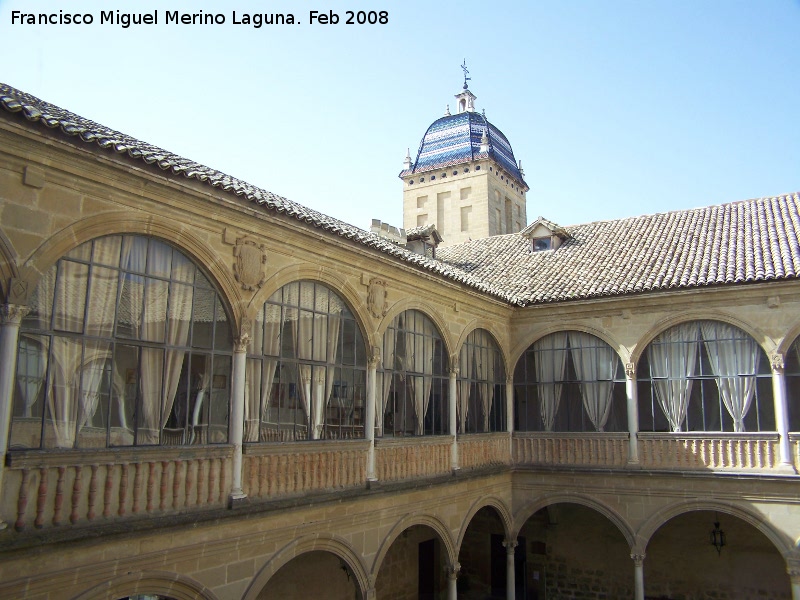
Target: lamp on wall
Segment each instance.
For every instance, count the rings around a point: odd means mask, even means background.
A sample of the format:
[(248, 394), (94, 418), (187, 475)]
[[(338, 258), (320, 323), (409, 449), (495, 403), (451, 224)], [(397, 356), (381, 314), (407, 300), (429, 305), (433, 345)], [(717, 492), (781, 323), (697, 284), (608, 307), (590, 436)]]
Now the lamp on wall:
[(720, 527), (718, 516), (715, 512), (715, 518), (714, 527), (711, 531), (709, 537), (711, 545), (715, 547), (719, 555), (721, 555), (721, 550), (726, 544), (726, 536), (724, 531)]

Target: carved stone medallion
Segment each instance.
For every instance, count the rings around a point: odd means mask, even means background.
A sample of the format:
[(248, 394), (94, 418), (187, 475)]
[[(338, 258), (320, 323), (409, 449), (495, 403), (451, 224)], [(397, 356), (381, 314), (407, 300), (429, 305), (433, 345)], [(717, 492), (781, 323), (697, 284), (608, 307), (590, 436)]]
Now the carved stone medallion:
[(383, 280), (374, 278), (369, 281), (367, 304), (370, 312), (375, 318), (381, 318), (387, 314), (389, 306), (387, 298), (387, 283)]
[(240, 283), (243, 289), (253, 291), (261, 287), (266, 279), (265, 267), (267, 258), (264, 245), (260, 245), (251, 240), (239, 239), (234, 246), (233, 253), (236, 260), (234, 263), (234, 272), (236, 280)]

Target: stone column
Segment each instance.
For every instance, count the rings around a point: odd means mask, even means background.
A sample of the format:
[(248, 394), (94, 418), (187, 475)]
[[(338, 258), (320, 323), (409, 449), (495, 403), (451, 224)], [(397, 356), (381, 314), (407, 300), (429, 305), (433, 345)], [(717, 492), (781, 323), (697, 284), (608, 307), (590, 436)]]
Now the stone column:
[(639, 464), (638, 449), (638, 401), (637, 384), (635, 370), (635, 363), (626, 363), (625, 368), (626, 381), (627, 411), (629, 435), (628, 464)]
[(514, 422), (514, 394), (513, 377), (507, 377), (506, 382), (506, 416), (507, 420), (506, 431), (512, 434), (514, 430), (513, 426)]
[[(28, 307), (11, 304), (0, 305), (0, 490), (3, 490), (3, 481), (11, 422), (14, 384), (16, 367), (17, 352), (20, 324), (29, 310)], [(8, 526), (0, 517), (0, 531)]]
[(777, 431), (780, 437), (779, 444), (779, 454), (780, 466), (786, 469), (794, 470), (792, 463), (791, 448), (788, 433), (788, 416), (784, 368), (784, 355), (777, 353), (771, 356), (772, 380), (773, 387), (774, 407)]
[(457, 579), (461, 567), (460, 563), (457, 562), (453, 564), (445, 567), (448, 579), (448, 600), (457, 600)]
[(365, 436), (369, 443), (367, 462), (366, 475), (368, 481), (376, 481), (377, 479), (375, 472), (375, 432), (376, 410), (377, 376), (377, 368), (380, 361), (380, 357), (377, 348), (373, 348), (373, 352), (368, 362), (367, 380), (366, 382), (367, 390), (366, 407), (364, 423), (365, 432)]
[(634, 562), (634, 582), (635, 586), (634, 591), (634, 600), (644, 600), (644, 579), (643, 562), (646, 554), (638, 554), (634, 553), (630, 555)]
[[(453, 442), (451, 448), (451, 470), (454, 472), (460, 469), (459, 463), (457, 439), (457, 379), (459, 372), (459, 367), (451, 367), (449, 374), (449, 410), (450, 434), (453, 438)], [(458, 355), (451, 357), (451, 364), (457, 364)]]
[(246, 500), (247, 497), (242, 490), (243, 462), (242, 457), (245, 393), (246, 360), (247, 350), (250, 340), (250, 336), (243, 325), (240, 337), (234, 340), (234, 347), (232, 377), (233, 381), (231, 407), (231, 443), (234, 449), (232, 465), (232, 487), (229, 497), (229, 506), (231, 507)]
[(518, 544), (517, 540), (505, 540), (502, 545), (506, 548), (506, 584), (507, 588), (506, 597), (507, 600), (515, 600), (515, 550)]
[(790, 576), (790, 580), (792, 596), (792, 600), (800, 600), (800, 561), (790, 561), (787, 565), (787, 572)]

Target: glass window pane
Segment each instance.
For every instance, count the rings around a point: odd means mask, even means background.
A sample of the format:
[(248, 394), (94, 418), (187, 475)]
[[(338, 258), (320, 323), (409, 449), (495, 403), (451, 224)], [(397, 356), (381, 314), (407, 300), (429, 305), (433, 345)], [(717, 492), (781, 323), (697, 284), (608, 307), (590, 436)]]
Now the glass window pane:
[(107, 446), (108, 414), (112, 384), (111, 379), (112, 355), (111, 344), (106, 342), (95, 342), (87, 341), (80, 371), (80, 393), (78, 397), (78, 433), (77, 446), (84, 448), (102, 448)]
[[(152, 445), (160, 443), (160, 434), (162, 421), (164, 352), (163, 348), (141, 348), (141, 354), (139, 376), (139, 409), (137, 413), (137, 445)], [(165, 440), (165, 443), (174, 443), (174, 440)]]
[(153, 342), (165, 342), (165, 337), (167, 307), (169, 299), (169, 286), (168, 282), (150, 278), (147, 278), (145, 282), (145, 289), (143, 319), (140, 339)]
[(86, 265), (69, 261), (60, 261), (59, 266), (58, 279), (56, 293), (54, 328), (60, 331), (67, 331), (79, 333), (83, 331), (84, 317), (89, 267)]
[(110, 430), (109, 442), (111, 446), (131, 446), (134, 442), (134, 417), (139, 391), (139, 349), (134, 346), (117, 344), (114, 351), (113, 378), (113, 390), (111, 396), (111, 405), (109, 410)]
[(172, 265), (172, 280), (188, 283), (193, 283), (195, 276), (195, 266), (191, 261), (177, 250), (173, 248)]
[(218, 296), (216, 296), (215, 309), (215, 321), (214, 344), (216, 349), (221, 350), (230, 350), (232, 347), (231, 332), (226, 313)]
[(118, 268), (120, 264), (120, 252), (123, 239), (119, 236), (108, 236), (94, 241), (94, 253), (92, 259), (94, 263)]
[(90, 241), (84, 243), (77, 247), (72, 250), (65, 255), (67, 259), (68, 258), (74, 259), (87, 262), (90, 260), (91, 256), (92, 242)]
[(144, 299), (144, 288), (145, 286), (144, 277), (137, 275), (123, 274), (122, 287), (117, 311), (116, 330), (117, 335), (128, 338), (138, 338), (141, 327), (142, 308)]
[(79, 403), (79, 374), (82, 358), (82, 344), (80, 339), (55, 336), (52, 340), (50, 361), (51, 367), (49, 388), (46, 395), (45, 435), (44, 448), (73, 448), (75, 444), (76, 429)]
[(192, 346), (202, 348), (211, 348), (212, 344), (213, 327), (214, 323), (213, 318), (213, 313), (215, 301), (215, 293), (209, 289), (198, 288), (194, 291), (193, 316)]
[(169, 246), (162, 242), (151, 238), (150, 242), (147, 260), (147, 274), (158, 277), (169, 278), (170, 276), (173, 251)]
[(91, 279), (89, 289), (89, 305), (87, 314), (86, 335), (108, 338), (112, 337), (116, 310), (119, 271), (103, 267), (93, 267), (91, 271)]
[(45, 402), (47, 367), (49, 359), (49, 337), (21, 334), (18, 345), (17, 374), (15, 385), (13, 415), (10, 436), (9, 448), (39, 448), (41, 443), (41, 431)]
[(229, 402), (231, 391), (231, 358), (224, 356), (216, 356), (214, 359), (210, 402), (208, 419), (209, 427), (208, 443), (227, 443), (228, 437)]

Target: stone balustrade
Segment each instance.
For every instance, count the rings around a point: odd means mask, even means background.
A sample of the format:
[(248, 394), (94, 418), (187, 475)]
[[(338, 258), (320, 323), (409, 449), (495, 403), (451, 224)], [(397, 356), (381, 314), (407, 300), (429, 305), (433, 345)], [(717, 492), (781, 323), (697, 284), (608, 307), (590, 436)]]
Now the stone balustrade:
[(513, 460), (516, 465), (586, 466), (591, 467), (624, 467), (627, 462), (629, 433), (535, 432), (514, 432), (513, 437)]
[(479, 468), (498, 465), (509, 465), (511, 461), (511, 445), (510, 434), (506, 432), (500, 433), (474, 434), (461, 435), (458, 438), (458, 447), (459, 465), (462, 470)]
[(232, 450), (230, 446), (207, 446), (201, 449), (171, 448), (135, 448), (84, 451), (22, 451), (8, 454), (0, 517), (19, 531), (69, 525), (79, 526), (173, 512), (225, 506), (230, 485)]
[(790, 434), (789, 437), (792, 461), (795, 471), (800, 472), (800, 434), (794, 433), (796, 434)]
[(243, 490), (250, 499), (265, 499), (289, 495), (336, 490), (366, 485), (366, 465), (369, 442), (365, 440), (341, 440), (336, 442), (329, 441), (270, 444), (247, 444), (243, 451)]
[(453, 438), (449, 436), (424, 437), (380, 438), (375, 440), (375, 453), (376, 475), (379, 481), (393, 481), (438, 476), (451, 473), (451, 449)]
[(752, 472), (767, 471), (777, 468), (780, 460), (779, 437), (777, 433), (658, 433), (640, 432), (638, 436), (640, 465), (644, 468), (679, 470), (730, 470), (742, 472)]

